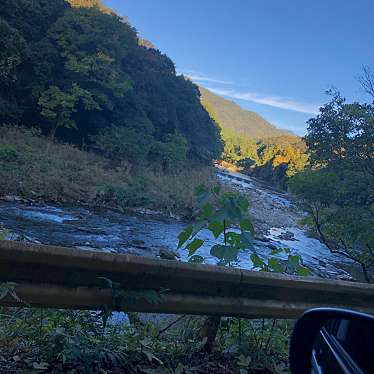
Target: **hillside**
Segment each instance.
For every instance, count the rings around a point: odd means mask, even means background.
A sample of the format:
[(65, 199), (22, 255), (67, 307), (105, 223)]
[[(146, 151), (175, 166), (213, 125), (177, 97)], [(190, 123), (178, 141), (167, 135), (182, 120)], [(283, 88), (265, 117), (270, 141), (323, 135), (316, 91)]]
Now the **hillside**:
[(249, 111), (242, 108), (237, 104), (220, 96), (216, 95), (210, 91), (200, 86), (201, 98), (203, 104), (208, 111), (214, 118), (218, 122), (224, 133), (232, 135), (249, 137), (253, 139), (261, 139), (272, 138), (285, 135), (293, 137), (291, 133), (287, 131), (278, 129), (255, 112)]
[(42, 134), (54, 139), (99, 151), (117, 162), (128, 161), (133, 165), (152, 162), (158, 165), (175, 167), (177, 161), (198, 161), (209, 165), (221, 154), (222, 146), (217, 126), (201, 105), (199, 91), (193, 83), (176, 74), (173, 61), (146, 42), (139, 39), (136, 29), (97, 0), (3, 0), (0, 11), (0, 124), (19, 125), (38, 128)]
[(287, 189), (287, 182), (289, 177), (304, 169), (308, 159), (305, 142), (299, 137), (287, 131), (278, 129), (255, 112), (245, 110), (235, 103), (217, 95), (202, 87), (199, 86), (202, 104), (221, 129), (221, 135), (224, 142), (224, 149), (221, 160), (238, 168), (243, 172), (264, 180), (274, 186), (283, 189)]

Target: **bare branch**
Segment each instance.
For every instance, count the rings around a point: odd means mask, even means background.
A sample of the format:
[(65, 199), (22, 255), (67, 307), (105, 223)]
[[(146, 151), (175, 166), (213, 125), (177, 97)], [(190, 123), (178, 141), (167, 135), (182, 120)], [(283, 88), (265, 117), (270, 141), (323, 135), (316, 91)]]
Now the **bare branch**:
[(368, 66), (363, 66), (362, 70), (362, 74), (358, 79), (358, 81), (363, 89), (366, 93), (374, 98), (374, 71)]

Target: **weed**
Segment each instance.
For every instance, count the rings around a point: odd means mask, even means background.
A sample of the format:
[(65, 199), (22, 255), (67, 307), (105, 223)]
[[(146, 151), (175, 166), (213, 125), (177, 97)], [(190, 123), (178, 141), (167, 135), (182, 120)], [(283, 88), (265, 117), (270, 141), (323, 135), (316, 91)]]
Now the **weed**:
[(188, 168), (165, 171), (152, 165), (136, 167), (126, 162), (114, 163), (110, 160), (102, 156), (81, 150), (72, 145), (53, 142), (33, 130), (20, 127), (0, 126), (0, 195), (18, 195), (24, 198), (28, 198), (51, 202), (101, 204), (123, 209), (134, 207), (141, 207), (159, 210), (168, 213), (178, 213), (184, 215), (190, 215), (194, 205), (193, 192), (198, 184), (204, 183), (208, 185), (214, 185), (213, 173), (210, 168), (199, 165), (192, 165)]

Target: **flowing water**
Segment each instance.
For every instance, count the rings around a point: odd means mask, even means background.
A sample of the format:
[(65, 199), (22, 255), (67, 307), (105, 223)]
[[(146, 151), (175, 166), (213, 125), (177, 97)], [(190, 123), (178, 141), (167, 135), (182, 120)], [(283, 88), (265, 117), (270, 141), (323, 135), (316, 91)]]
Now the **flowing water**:
[[(105, 252), (124, 253), (143, 256), (158, 257), (161, 250), (176, 251), (178, 235), (187, 224), (174, 220), (119, 213), (110, 209), (61, 206), (54, 206), (42, 204), (29, 204), (13, 202), (0, 202), (0, 223), (12, 232), (10, 238), (21, 237), (31, 241), (46, 244), (76, 247), (82, 250), (96, 250)], [(290, 227), (275, 227), (270, 229), (265, 240), (256, 240), (253, 247), (259, 255), (267, 256), (275, 246), (281, 248), (287, 247), (302, 256), (304, 264), (311, 268), (313, 274), (324, 277), (349, 279), (349, 275), (336, 265), (343, 260), (330, 253), (325, 246), (315, 239), (308, 237), (306, 233), (296, 226)], [(248, 178), (244, 181), (221, 175), (220, 179), (225, 178), (232, 182), (241, 183), (243, 188), (255, 189), (259, 196), (265, 196), (274, 204), (280, 204), (286, 206), (293, 204), (287, 195), (274, 191), (263, 185), (256, 183)], [(205, 243), (197, 253), (205, 258), (206, 263), (215, 263), (216, 259), (210, 255), (209, 250), (216, 241), (209, 232), (202, 232), (200, 237), (205, 239)], [(246, 250), (241, 252), (235, 266), (251, 269), (250, 251)], [(187, 261), (187, 256), (185, 251), (179, 251), (180, 261)]]

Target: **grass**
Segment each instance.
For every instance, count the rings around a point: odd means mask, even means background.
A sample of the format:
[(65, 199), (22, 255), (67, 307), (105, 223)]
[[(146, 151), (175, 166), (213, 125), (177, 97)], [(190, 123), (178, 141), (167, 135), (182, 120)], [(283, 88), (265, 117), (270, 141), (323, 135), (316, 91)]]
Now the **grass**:
[(209, 355), (201, 350), (203, 343), (198, 337), (202, 321), (201, 317), (184, 316), (172, 318), (179, 319), (179, 324), (164, 331), (158, 326), (150, 322), (133, 325), (129, 324), (108, 324), (104, 329), (99, 313), (65, 310), (50, 310), (2, 308), (0, 312), (0, 371), (9, 372), (88, 373), (135, 373), (166, 374), (233, 373), (250, 374), (283, 373), (287, 371), (288, 338), (291, 326), (287, 321), (259, 320), (239, 320), (231, 318), (223, 320), (216, 339), (215, 349)]
[(212, 168), (192, 165), (182, 169), (166, 172), (160, 170), (154, 165), (136, 167), (125, 162), (115, 165), (109, 160), (94, 153), (83, 151), (71, 145), (51, 142), (48, 138), (42, 137), (37, 131), (18, 127), (0, 126), (0, 196), (10, 195), (30, 199), (60, 203), (103, 205), (124, 209), (134, 207), (142, 207), (169, 213), (189, 215), (193, 207), (193, 193), (196, 186), (202, 183), (207, 185), (215, 183)]
[[(279, 373), (287, 371), (288, 339), (291, 325), (286, 321), (223, 319), (217, 336), (214, 352), (208, 354), (202, 351), (204, 343), (199, 336), (203, 317), (184, 317), (182, 323), (164, 331), (152, 323), (109, 325), (104, 327), (101, 317), (98, 313), (82, 311), (18, 308), (0, 308), (0, 372), (97, 373), (138, 373), (159, 374), (238, 373), (242, 374)], [(103, 205), (124, 209), (136, 207), (148, 208), (168, 213), (191, 214), (195, 202), (194, 193), (195, 187), (200, 184), (211, 185), (215, 183), (213, 171), (209, 168), (188, 166), (184, 169), (166, 172), (161, 171), (154, 165), (136, 167), (125, 162), (115, 165), (109, 160), (99, 155), (81, 150), (71, 145), (52, 142), (34, 130), (2, 126), (0, 130), (0, 195), (16, 195), (24, 198), (58, 203)]]

